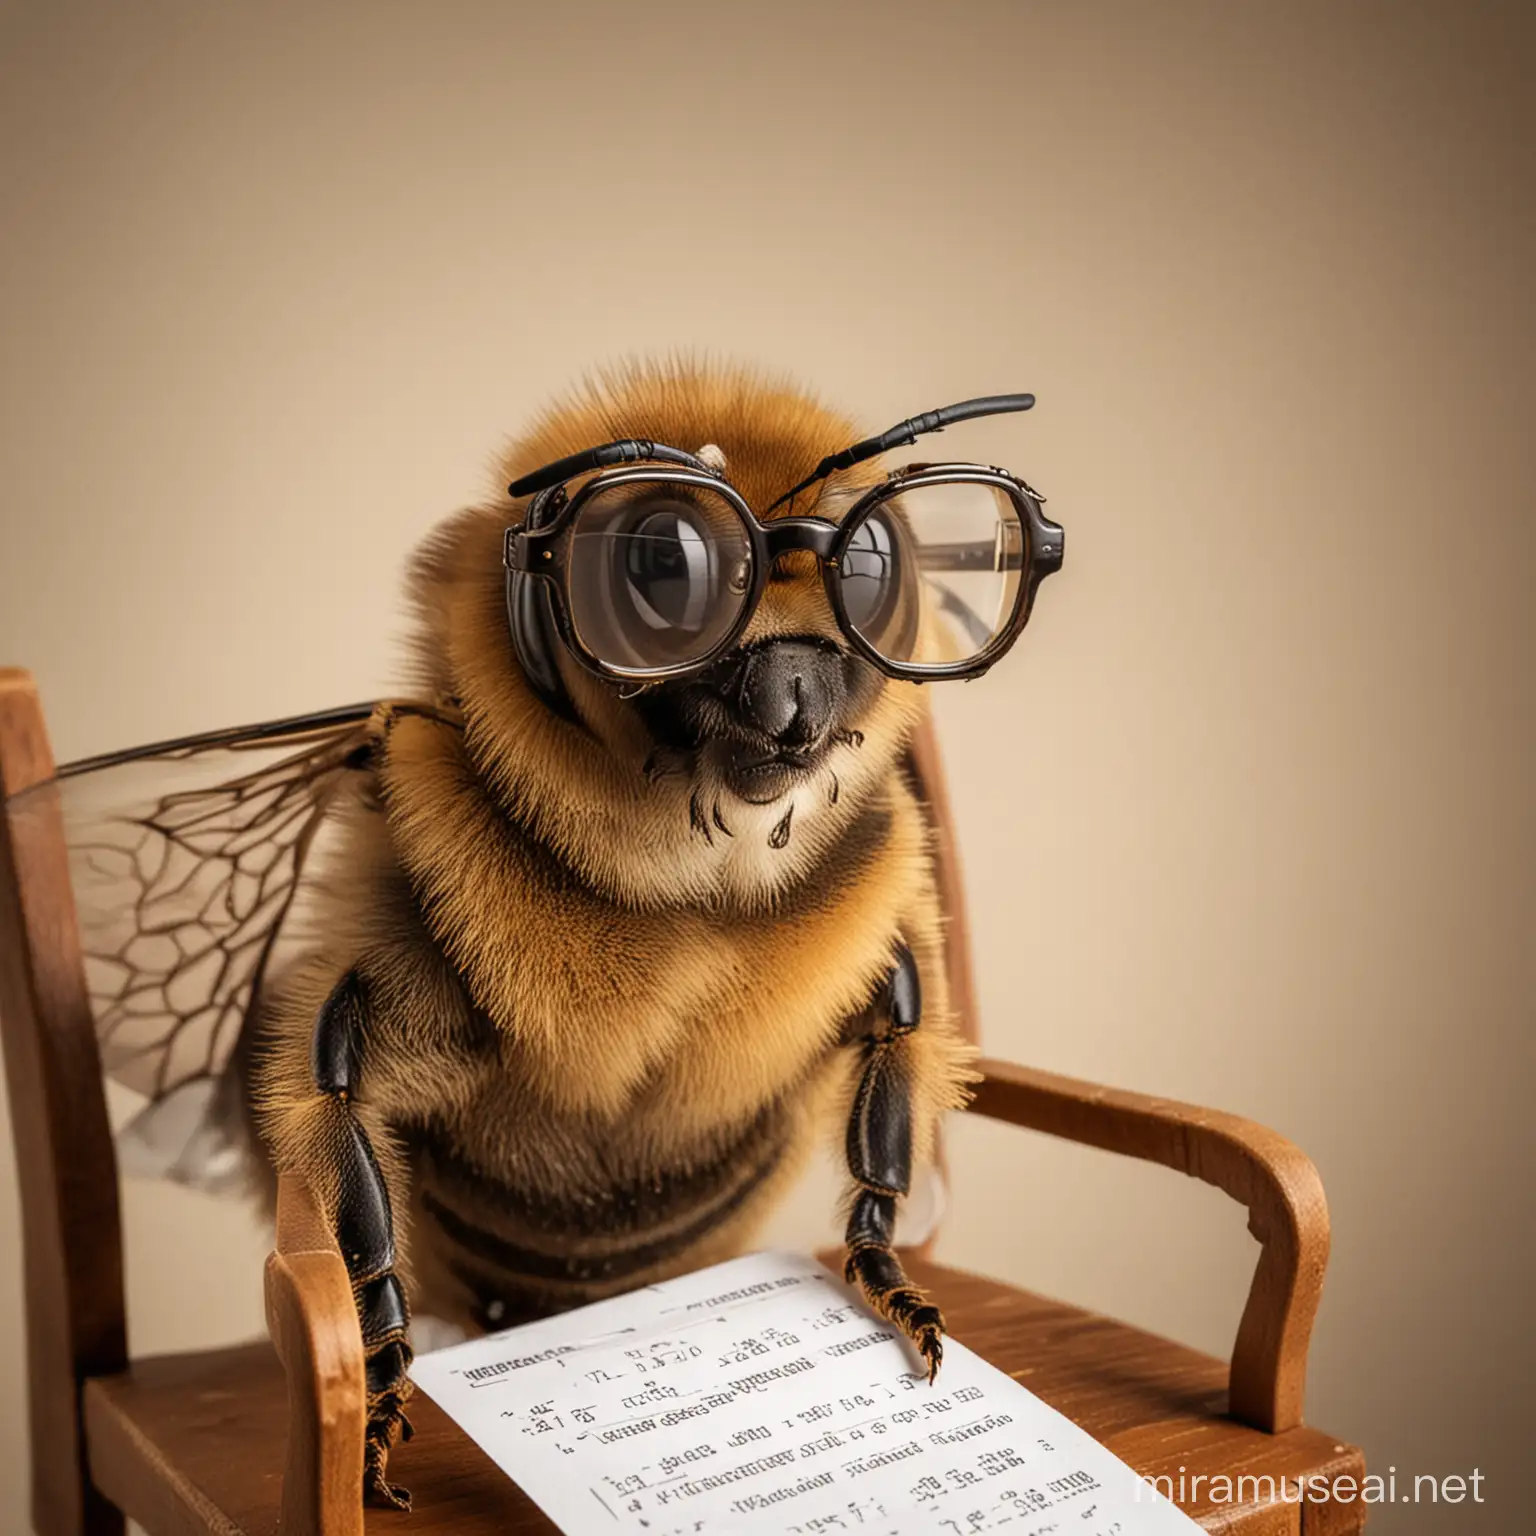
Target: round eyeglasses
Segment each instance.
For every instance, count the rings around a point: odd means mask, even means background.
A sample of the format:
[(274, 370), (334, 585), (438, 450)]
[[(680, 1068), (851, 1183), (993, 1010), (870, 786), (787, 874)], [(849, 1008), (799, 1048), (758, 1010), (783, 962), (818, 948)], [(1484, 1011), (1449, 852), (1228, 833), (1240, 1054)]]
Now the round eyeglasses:
[(816, 556), (829, 604), (848, 645), (889, 676), (916, 681), (977, 677), (1010, 648), (1027, 621), (1039, 582), (1063, 564), (1064, 529), (1044, 516), (1038, 492), (1001, 469), (973, 464), (909, 465), (858, 496), (838, 522), (815, 516), (759, 519), (732, 485), (707, 470), (648, 463), (599, 473), (567, 498), (564, 482), (540, 488), (523, 524), (507, 530), (503, 552), (507, 571), (547, 582), (561, 638), (589, 668), (613, 679), (651, 681), (680, 677), (707, 668), (734, 645), (751, 622), (776, 560), (801, 549)]

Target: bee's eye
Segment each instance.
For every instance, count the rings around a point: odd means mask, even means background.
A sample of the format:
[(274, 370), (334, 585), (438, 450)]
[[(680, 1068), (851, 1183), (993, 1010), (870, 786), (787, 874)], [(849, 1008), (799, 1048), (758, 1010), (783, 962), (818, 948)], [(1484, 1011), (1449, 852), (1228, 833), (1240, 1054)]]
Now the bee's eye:
[(634, 528), (616, 541), (616, 551), (623, 561), (625, 585), (640, 620), (653, 629), (672, 628), (696, 633), (702, 625), (713, 586), (709, 548), (701, 531), (688, 519), (686, 507), (649, 511)]
[(842, 598), (849, 622), (863, 633), (879, 631), (900, 594), (903, 577), (902, 552), (883, 509), (869, 515), (854, 533), (843, 555), (840, 570)]
[(587, 651), (608, 665), (636, 670), (656, 670), (692, 664), (728, 637), (746, 606), (754, 572), (753, 547), (738, 508), (721, 493), (708, 487), (673, 488), (628, 480), (599, 490), (580, 509), (573, 528), (567, 575), (571, 622)]

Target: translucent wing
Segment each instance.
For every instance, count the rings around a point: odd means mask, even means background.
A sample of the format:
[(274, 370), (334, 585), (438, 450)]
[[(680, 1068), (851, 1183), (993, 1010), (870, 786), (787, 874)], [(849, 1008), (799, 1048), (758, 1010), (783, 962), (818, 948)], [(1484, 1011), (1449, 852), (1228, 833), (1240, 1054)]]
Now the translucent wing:
[(105, 1073), (148, 1101), (118, 1139), (125, 1169), (206, 1184), (219, 1181), (233, 1148), (210, 1123), (221, 1075), (259, 1004), (263, 981), (271, 975), (306, 865), (337, 796), (364, 791), (371, 781), (375, 743), (391, 713), (440, 713), (420, 704), (367, 704), (144, 747), (64, 766), (59, 772), (89, 990)]

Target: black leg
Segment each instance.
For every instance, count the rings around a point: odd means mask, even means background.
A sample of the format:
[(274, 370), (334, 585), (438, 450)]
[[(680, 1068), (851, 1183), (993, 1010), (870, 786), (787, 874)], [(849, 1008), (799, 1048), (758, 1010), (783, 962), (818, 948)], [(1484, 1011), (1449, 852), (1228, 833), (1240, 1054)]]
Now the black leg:
[(408, 1303), (394, 1269), (396, 1255), (389, 1195), (368, 1134), (354, 1110), (353, 1095), (359, 1078), (367, 1013), (366, 989), (356, 972), (349, 972), (331, 993), (317, 1019), (313, 1043), (313, 1067), (316, 1086), (334, 1104), (333, 1139), (336, 1200), (334, 1216), (336, 1237), (352, 1283), (365, 1350), (368, 1416), (363, 1494), (400, 1510), (411, 1507), (408, 1492), (385, 1481), (385, 1468), (392, 1445), (411, 1433), (403, 1408), (411, 1393)]
[(847, 1129), (847, 1160), (857, 1188), (845, 1238), (849, 1253), (845, 1268), (846, 1281), (858, 1285), (872, 1307), (904, 1332), (914, 1343), (925, 1362), (932, 1382), (942, 1360), (943, 1316), (922, 1291), (908, 1280), (892, 1245), (897, 1199), (909, 1192), (912, 1154), (911, 1051), (909, 1040), (921, 1020), (921, 993), (915, 961), (904, 945), (877, 1001), (874, 1024), (863, 1044), (864, 1066)]

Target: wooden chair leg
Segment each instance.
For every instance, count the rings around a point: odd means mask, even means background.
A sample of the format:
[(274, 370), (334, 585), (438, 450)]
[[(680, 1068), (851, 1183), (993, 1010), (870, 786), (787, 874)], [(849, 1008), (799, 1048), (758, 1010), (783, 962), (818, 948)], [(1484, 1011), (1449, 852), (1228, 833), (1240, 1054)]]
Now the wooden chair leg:
[(366, 1409), (366, 1388), (362, 1339), (346, 1267), (306, 1184), (298, 1176), (284, 1175), (279, 1186), (277, 1251), (269, 1257), (265, 1279), (268, 1328), (287, 1377), (289, 1425), (281, 1510), (282, 1536), (364, 1536), (362, 1497)]

